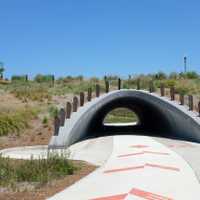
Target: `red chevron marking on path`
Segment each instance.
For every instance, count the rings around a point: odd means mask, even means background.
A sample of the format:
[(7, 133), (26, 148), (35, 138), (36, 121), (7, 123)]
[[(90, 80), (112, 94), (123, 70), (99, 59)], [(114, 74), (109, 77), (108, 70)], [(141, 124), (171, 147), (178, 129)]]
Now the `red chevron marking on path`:
[(124, 200), (128, 194), (120, 194), (118, 195), (110, 196), (97, 198), (93, 199), (90, 200)]
[(140, 169), (144, 169), (145, 167), (149, 167), (161, 169), (175, 171), (180, 171), (180, 169), (175, 167), (167, 166), (166, 166), (155, 164), (146, 163), (145, 165), (135, 166), (123, 168), (118, 168), (104, 171), (103, 173), (109, 174), (107, 173), (113, 173), (127, 171), (135, 170)]
[(128, 171), (132, 170), (143, 169), (144, 167), (144, 165), (140, 165), (142, 166), (137, 166), (122, 168), (118, 168), (104, 171), (104, 173), (112, 173), (124, 171)]
[(171, 198), (165, 197), (160, 195), (149, 192), (144, 191), (139, 189), (133, 188), (130, 192), (131, 195), (135, 195), (136, 196), (141, 197), (147, 200), (174, 200)]
[(188, 144), (170, 144), (172, 145), (168, 145), (168, 147), (175, 148), (185, 148), (187, 147), (192, 148), (196, 146), (189, 144)]
[(91, 200), (125, 200), (125, 198), (129, 195), (133, 196), (142, 197), (143, 199), (150, 200), (173, 200), (172, 198), (166, 197), (153, 193), (142, 190), (141, 189), (133, 188), (129, 193), (123, 194), (113, 195), (115, 196), (99, 197), (100, 198), (90, 199)]
[(132, 145), (129, 147), (134, 148), (146, 148), (150, 146), (145, 145)]
[(126, 157), (138, 155), (149, 154), (153, 154), (157, 155), (155, 154), (160, 155), (171, 155), (168, 153), (161, 152), (147, 151), (144, 151), (136, 153), (124, 154), (117, 156), (120, 157)]
[(175, 167), (167, 166), (160, 165), (154, 164), (152, 164), (146, 163), (146, 166), (150, 167), (163, 169), (175, 171), (180, 171), (180, 169)]

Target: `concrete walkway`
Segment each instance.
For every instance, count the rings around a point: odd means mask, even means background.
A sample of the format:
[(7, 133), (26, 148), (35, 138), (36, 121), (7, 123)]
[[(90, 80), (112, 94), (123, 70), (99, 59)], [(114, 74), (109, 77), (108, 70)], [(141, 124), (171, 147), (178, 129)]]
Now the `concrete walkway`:
[(193, 170), (184, 159), (164, 145), (156, 141), (149, 137), (137, 136), (114, 136), (114, 142), (112, 154), (108, 160), (107, 163), (91, 174), (65, 190), (48, 199), (51, 200), (64, 200), (68, 199), (77, 200), (123, 200), (131, 199), (164, 200), (193, 200), (200, 196), (200, 185)]
[[(160, 138), (153, 138), (145, 136), (135, 136), (114, 136), (95, 139), (85, 141), (75, 144), (70, 148), (71, 154), (71, 158), (76, 159), (85, 160), (97, 165), (101, 165), (101, 167), (83, 179), (50, 198), (48, 200), (133, 200), (193, 200), (200, 196), (200, 185), (195, 173), (196, 173), (192, 167), (200, 168), (195, 165), (194, 157), (189, 156), (189, 152), (196, 152), (200, 146), (199, 144), (172, 140)], [(11, 151), (4, 151), (3, 155), (17, 156), (17, 151), (15, 148), (15, 152)], [(194, 165), (190, 165), (191, 159)], [(45, 152), (45, 147), (43, 147), (43, 152)], [(26, 153), (28, 159), (28, 153)]]

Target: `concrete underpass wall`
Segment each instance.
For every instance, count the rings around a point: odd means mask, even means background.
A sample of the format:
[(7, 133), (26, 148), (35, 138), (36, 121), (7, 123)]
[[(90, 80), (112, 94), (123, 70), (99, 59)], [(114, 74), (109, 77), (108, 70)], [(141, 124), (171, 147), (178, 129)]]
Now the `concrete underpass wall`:
[[(173, 137), (193, 141), (200, 142), (200, 120), (196, 113), (187, 110), (188, 108), (180, 105), (176, 102), (168, 100), (166, 97), (162, 97), (145, 91), (131, 90), (117, 90), (103, 95), (85, 104), (84, 107), (79, 108), (78, 112), (72, 114), (71, 118), (66, 120), (64, 127), (61, 127), (58, 136), (53, 136), (49, 144), (50, 147), (66, 147), (85, 138), (96, 137), (115, 134), (141, 134), (168, 137)], [(107, 113), (108, 113), (113, 109), (119, 107), (126, 107), (134, 111), (138, 116), (141, 123), (136, 126), (118, 127), (117, 128), (111, 126), (107, 127), (103, 125), (103, 120)]]

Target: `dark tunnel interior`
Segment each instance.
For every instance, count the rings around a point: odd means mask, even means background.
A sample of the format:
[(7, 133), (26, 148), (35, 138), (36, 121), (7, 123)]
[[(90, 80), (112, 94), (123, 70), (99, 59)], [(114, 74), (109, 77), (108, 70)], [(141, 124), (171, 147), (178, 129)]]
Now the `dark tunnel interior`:
[[(108, 135), (131, 134), (137, 135), (138, 134), (144, 135), (148, 135), (164, 137), (173, 137), (173, 128), (169, 120), (162, 109), (159, 109), (159, 107), (151, 103), (146, 100), (136, 97), (132, 97), (123, 97), (112, 100), (104, 105), (102, 105), (100, 109), (99, 108), (91, 120), (87, 132), (91, 134), (86, 135), (87, 138), (104, 136)], [(136, 113), (139, 119), (140, 123), (136, 125), (120, 126), (105, 126), (103, 123), (104, 118), (108, 113), (114, 109), (121, 107), (127, 108), (131, 110)]]

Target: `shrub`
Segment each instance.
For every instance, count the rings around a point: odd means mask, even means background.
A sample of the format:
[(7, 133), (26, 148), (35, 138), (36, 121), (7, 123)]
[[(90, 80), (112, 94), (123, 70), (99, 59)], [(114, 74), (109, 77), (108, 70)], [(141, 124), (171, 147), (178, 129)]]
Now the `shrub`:
[(10, 133), (15, 134), (19, 134), (21, 130), (25, 129), (25, 128), (29, 127), (29, 120), (37, 116), (38, 111), (34, 109), (28, 108), (28, 109), (12, 112), (4, 113), (0, 113), (0, 136), (6, 135)]
[(50, 155), (47, 159), (41, 158), (37, 160), (14, 160), (7, 158), (5, 158), (0, 155), (0, 186), (16, 186), (17, 183), (22, 182), (28, 182), (42, 184), (46, 183), (52, 180), (66, 175), (70, 175), (74, 173), (74, 171), (78, 169), (68, 160), (64, 154), (63, 154), (59, 156), (57, 155)]

